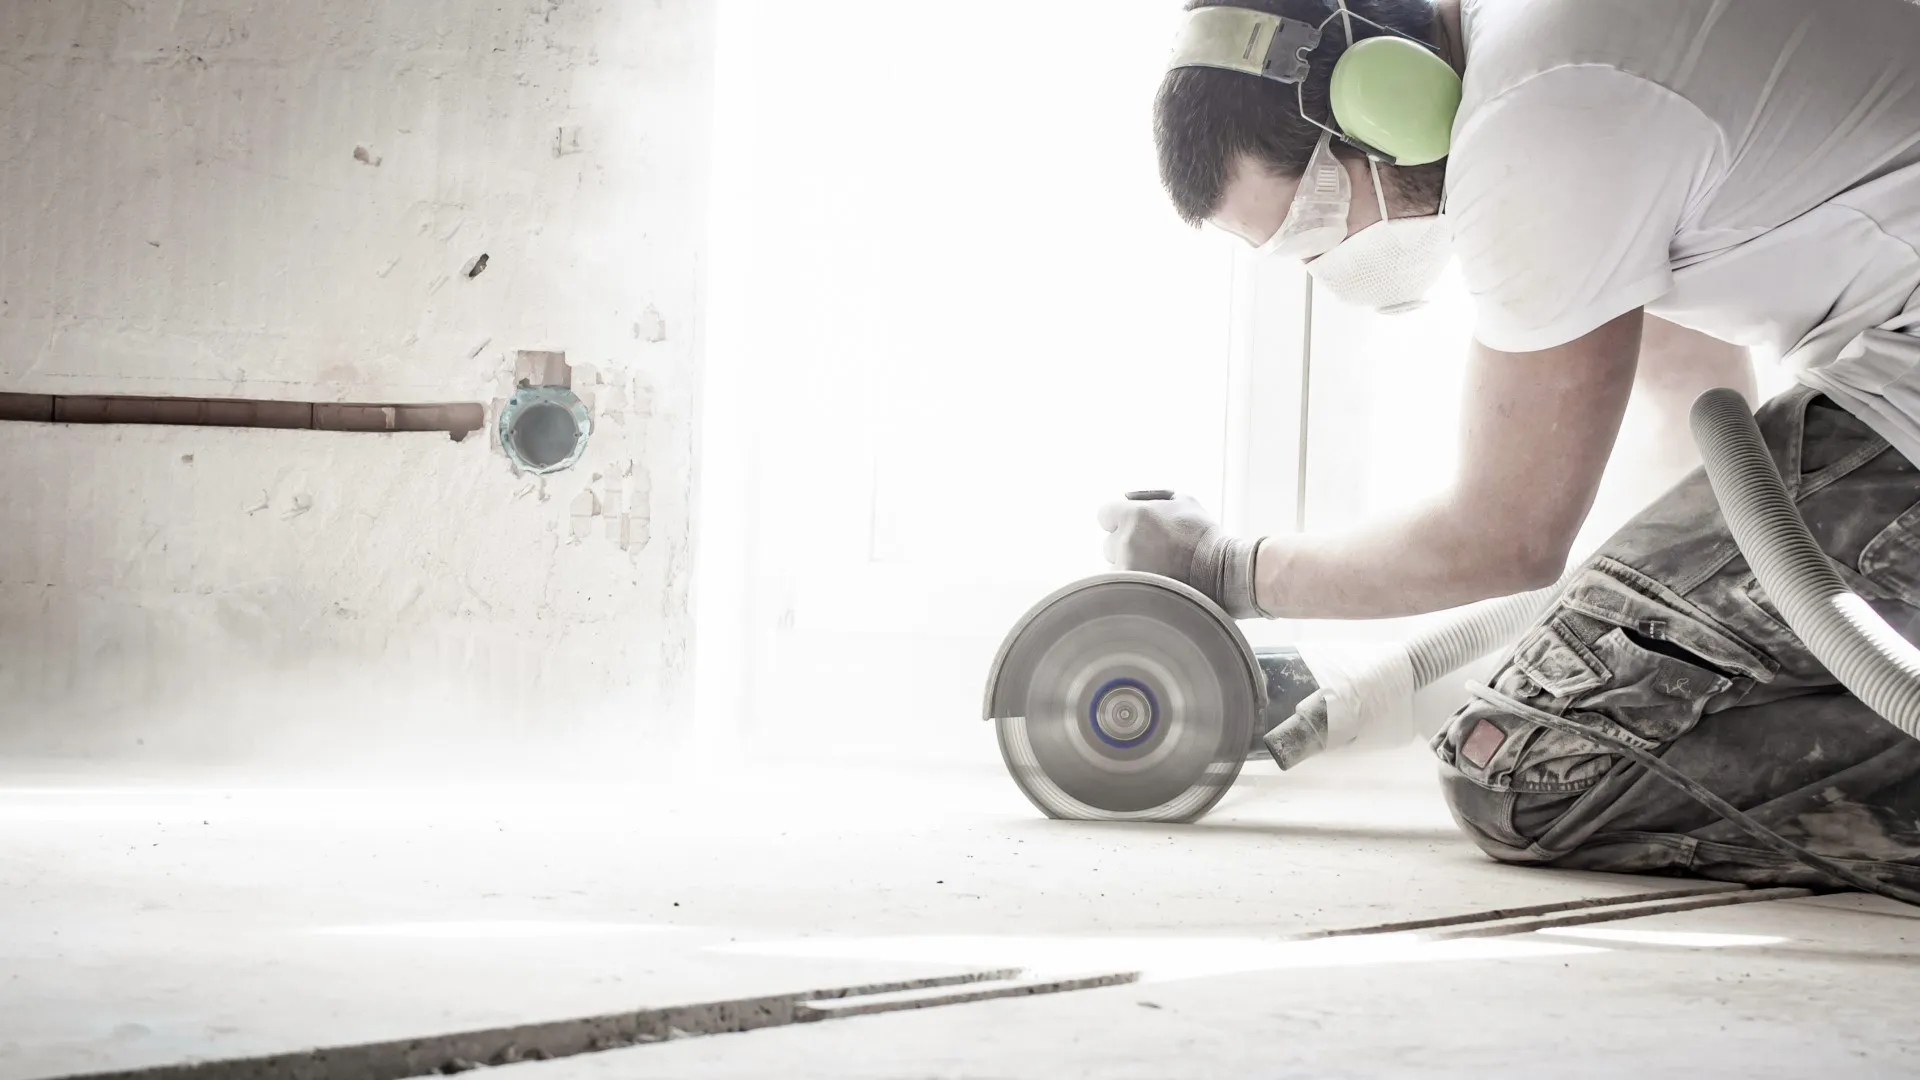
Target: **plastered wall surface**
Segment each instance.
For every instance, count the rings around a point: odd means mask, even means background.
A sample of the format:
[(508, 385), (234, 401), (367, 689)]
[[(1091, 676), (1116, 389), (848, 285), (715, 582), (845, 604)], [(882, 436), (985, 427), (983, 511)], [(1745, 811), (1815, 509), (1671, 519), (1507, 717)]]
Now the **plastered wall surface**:
[(489, 431), (468, 436), (0, 424), (0, 746), (17, 752), (292, 753), (491, 741), (537, 745), (589, 730), (642, 740), (680, 727), (688, 706), (689, 580), (712, 16), (696, 0), (5, 0), (0, 3), (0, 390), (60, 394), (151, 394), (374, 402), (482, 402), (496, 416), (523, 350), (563, 350), (596, 421), (593, 445), (577, 470), (542, 478), (516, 474)]

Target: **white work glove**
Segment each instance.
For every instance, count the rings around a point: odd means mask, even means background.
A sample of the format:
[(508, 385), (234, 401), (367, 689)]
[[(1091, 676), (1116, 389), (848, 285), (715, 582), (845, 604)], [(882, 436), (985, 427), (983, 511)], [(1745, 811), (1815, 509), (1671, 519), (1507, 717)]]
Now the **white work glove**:
[(1254, 569), (1261, 541), (1232, 538), (1214, 523), (1195, 500), (1162, 491), (1135, 492), (1099, 509), (1099, 525), (1109, 533), (1104, 547), (1105, 559), (1119, 569), (1149, 573), (1177, 580), (1196, 589), (1222, 607), (1234, 619), (1268, 618), (1257, 602)]

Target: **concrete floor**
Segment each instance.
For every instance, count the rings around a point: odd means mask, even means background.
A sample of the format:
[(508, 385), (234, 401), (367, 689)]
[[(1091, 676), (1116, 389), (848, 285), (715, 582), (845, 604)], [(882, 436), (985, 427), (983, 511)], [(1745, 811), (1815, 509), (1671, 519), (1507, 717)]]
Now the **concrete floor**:
[[(524, 1045), (557, 1055), (643, 1036), (650, 1044), (505, 1067), (525, 1080), (586, 1076), (1061, 1076), (1696, 1075), (1915, 1075), (1915, 1045), (1900, 1008), (1920, 984), (1916, 912), (1856, 897), (1744, 903), (1720, 885), (1521, 870), (1490, 864), (1453, 832), (1421, 752), (1319, 762), (1288, 777), (1255, 765), (1216, 815), (1193, 827), (1096, 827), (1040, 820), (990, 761), (906, 772), (750, 767), (642, 790), (486, 786), (294, 788), (268, 779), (17, 768), (0, 782), (0, 1080), (28, 1080), (203, 1062), (195, 1077), (397, 1075), (465, 1060), (514, 1060)], [(834, 995), (964, 977), (985, 981), (930, 991), (1012, 993), (1000, 1000), (800, 1023), (897, 1000)], [(1679, 892), (1716, 907), (1633, 918), (1580, 904)], [(1489, 921), (1480, 914), (1541, 904), (1587, 926)], [(1461, 925), (1304, 940), (1319, 933), (1413, 921)], [(1090, 977), (1126, 984), (1046, 995), (1055, 981)], [(245, 1059), (359, 1046), (263, 1063)]]

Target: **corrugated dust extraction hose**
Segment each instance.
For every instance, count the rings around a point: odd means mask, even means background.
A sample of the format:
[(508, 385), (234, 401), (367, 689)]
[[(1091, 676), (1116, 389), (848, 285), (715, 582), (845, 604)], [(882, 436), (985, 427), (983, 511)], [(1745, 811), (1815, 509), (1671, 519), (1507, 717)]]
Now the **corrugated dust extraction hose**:
[(1745, 400), (1733, 390), (1715, 389), (1698, 398), (1691, 413), (1692, 430), (1705, 459), (1707, 474), (1733, 537), (1764, 590), (1794, 632), (1841, 684), (1910, 737), (1920, 738), (1920, 651), (1894, 631), (1862, 598), (1849, 589), (1809, 531), (1780, 476)]

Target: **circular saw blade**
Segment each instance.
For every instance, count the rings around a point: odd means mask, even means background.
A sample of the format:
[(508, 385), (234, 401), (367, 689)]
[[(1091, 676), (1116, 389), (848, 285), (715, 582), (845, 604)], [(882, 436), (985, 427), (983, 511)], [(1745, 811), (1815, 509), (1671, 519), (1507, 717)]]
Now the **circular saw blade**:
[(1261, 683), (1253, 653), (1229, 617), (1201, 594), (1170, 579), (1132, 573), (1107, 575), (1071, 585), (1038, 604), (1009, 634), (990, 675), (986, 715), (995, 722), (1002, 755), (1016, 784), (1049, 817), (1077, 820), (1189, 822), (1207, 813), (1232, 785), (1245, 760), (1261, 705)]

